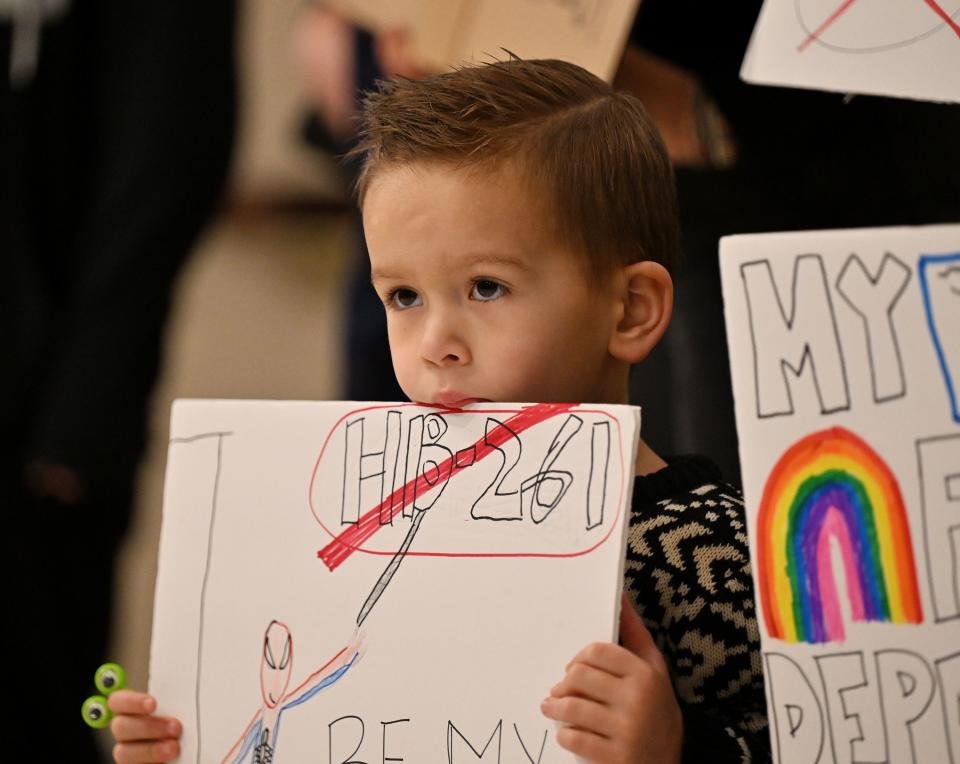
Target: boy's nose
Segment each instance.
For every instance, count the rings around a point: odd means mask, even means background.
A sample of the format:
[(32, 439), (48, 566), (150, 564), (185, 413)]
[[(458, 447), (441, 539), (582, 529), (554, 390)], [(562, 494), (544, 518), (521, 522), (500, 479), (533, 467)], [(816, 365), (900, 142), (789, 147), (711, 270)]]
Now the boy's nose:
[(452, 320), (441, 316), (437, 316), (426, 325), (421, 341), (420, 353), (422, 358), (427, 364), (440, 367), (444, 366), (464, 364), (470, 362), (470, 354), (467, 344), (458, 328)]

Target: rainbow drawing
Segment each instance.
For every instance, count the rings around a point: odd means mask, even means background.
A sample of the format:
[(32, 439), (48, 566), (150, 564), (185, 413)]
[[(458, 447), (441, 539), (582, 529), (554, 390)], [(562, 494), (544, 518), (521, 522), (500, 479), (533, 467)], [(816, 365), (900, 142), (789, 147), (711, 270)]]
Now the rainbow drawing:
[(817, 643), (844, 640), (845, 634), (829, 539), (835, 539), (840, 549), (850, 615), (854, 621), (882, 621), (896, 623), (920, 623), (922, 612), (908, 521), (897, 481), (883, 460), (862, 439), (842, 428), (836, 427), (808, 435), (789, 448), (778, 461), (767, 480), (758, 514), (757, 535), (760, 598), (768, 634), (783, 641)]

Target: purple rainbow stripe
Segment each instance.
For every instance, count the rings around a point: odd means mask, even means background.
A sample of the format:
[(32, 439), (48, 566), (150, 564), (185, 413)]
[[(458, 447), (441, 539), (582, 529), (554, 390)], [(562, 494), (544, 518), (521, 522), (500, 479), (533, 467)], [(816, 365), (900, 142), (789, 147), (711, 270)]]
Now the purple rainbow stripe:
[[(832, 561), (821, 553), (821, 545), (825, 543), (825, 532), (833, 528), (827, 521), (830, 512), (836, 512), (842, 520), (844, 559), (849, 560), (847, 580), (848, 597), (855, 611), (855, 620), (878, 621), (890, 620), (890, 616), (875, 528), (863, 487), (853, 476), (840, 471), (832, 470), (805, 481), (798, 494), (791, 520), (791, 536), (793, 543), (787, 552), (800, 640), (817, 643), (843, 638), (843, 633), (832, 634), (825, 623), (824, 585), (832, 585)], [(831, 577), (831, 581), (821, 581), (824, 576)]]

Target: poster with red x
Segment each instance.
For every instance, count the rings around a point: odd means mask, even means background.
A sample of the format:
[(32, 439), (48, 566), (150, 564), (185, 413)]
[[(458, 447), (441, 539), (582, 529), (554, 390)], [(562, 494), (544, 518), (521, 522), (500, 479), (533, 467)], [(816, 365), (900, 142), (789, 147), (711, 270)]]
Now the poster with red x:
[(842, 92), (852, 94), (869, 94), (945, 102), (960, 102), (960, 0), (900, 0), (896, 2), (879, 2), (868, 0), (765, 0), (741, 69), (742, 80), (757, 84), (780, 85)]

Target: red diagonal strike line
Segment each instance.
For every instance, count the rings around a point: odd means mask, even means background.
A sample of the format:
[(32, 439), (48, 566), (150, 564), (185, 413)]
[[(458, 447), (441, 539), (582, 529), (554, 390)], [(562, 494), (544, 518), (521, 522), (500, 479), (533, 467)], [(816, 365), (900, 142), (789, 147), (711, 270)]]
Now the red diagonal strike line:
[(798, 46), (798, 51), (802, 52), (815, 40), (821, 35), (842, 15), (853, 5), (856, 0), (845, 0), (840, 6), (821, 23), (819, 27), (809, 34), (807, 38)]
[[(821, 36), (829, 27), (853, 5), (856, 0), (845, 0), (842, 4), (822, 22), (820, 26), (812, 32), (808, 36), (798, 47), (798, 52), (803, 52), (810, 44)], [(939, 3), (935, 0), (922, 0), (935, 13), (960, 37), (960, 27)]]
[(936, 0), (923, 0), (936, 14), (942, 18), (945, 22), (957, 35), (960, 39), (960, 26), (942, 7)]
[[(387, 524), (419, 495), (442, 484), (465, 468), (456, 465), (455, 454), (438, 466), (439, 479), (434, 484), (427, 481), (425, 475), (421, 474), (396, 490), (380, 503), (362, 515), (356, 523), (331, 540), (317, 555), (332, 572), (379, 530)], [(471, 464), (481, 460), (512, 437), (552, 417), (574, 408), (578, 404), (563, 404), (545, 403), (528, 407), (509, 418), (474, 443), (475, 458)], [(389, 513), (389, 520), (382, 519), (382, 513)]]

